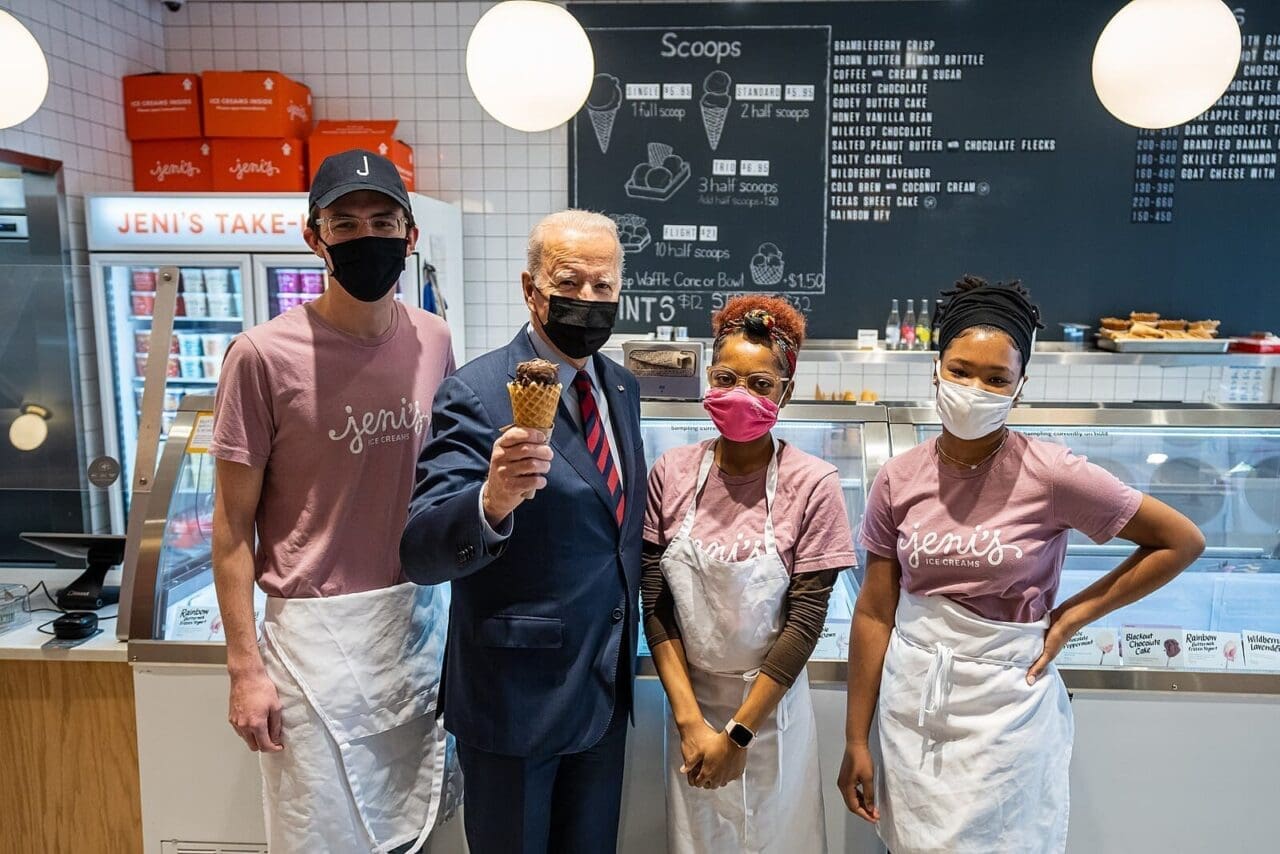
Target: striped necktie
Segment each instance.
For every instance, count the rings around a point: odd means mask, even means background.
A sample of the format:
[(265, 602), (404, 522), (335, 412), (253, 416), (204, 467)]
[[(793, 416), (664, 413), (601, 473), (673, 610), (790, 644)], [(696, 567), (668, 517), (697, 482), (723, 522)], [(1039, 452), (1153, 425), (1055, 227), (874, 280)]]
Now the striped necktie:
[(593, 391), (593, 383), (586, 371), (580, 370), (575, 377), (573, 385), (578, 395), (582, 424), (588, 450), (605, 482), (613, 502), (616, 523), (621, 527), (625, 514), (625, 496), (621, 487), (619, 474), (610, 447), (609, 441)]

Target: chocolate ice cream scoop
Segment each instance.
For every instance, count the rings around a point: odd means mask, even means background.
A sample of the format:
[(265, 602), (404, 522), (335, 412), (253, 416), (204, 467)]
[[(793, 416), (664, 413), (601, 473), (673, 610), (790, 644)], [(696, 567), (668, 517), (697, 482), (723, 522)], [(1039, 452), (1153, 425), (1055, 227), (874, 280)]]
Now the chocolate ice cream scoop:
[(522, 386), (539, 385), (555, 385), (558, 381), (558, 365), (542, 359), (535, 359), (517, 364), (515, 383)]

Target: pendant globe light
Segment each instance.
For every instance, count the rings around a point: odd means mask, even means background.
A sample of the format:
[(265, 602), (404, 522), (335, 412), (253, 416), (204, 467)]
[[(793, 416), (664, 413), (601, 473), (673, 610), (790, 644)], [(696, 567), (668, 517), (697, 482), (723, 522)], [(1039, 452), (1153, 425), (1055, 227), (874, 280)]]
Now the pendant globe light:
[(49, 78), (48, 67), (43, 50), (30, 31), (16, 17), (0, 9), (0, 80), (4, 81), (0, 93), (0, 128), (8, 128), (24, 122), (34, 114), (43, 102), (47, 93)]
[(1118, 11), (1100, 34), (1093, 57), (1092, 72), (1095, 89), (1103, 106), (1119, 120), (1139, 128), (1160, 129), (1186, 123), (1210, 108), (1225, 92), (1236, 74), (1241, 52), (1241, 29), (1232, 11), (1220, 0), (1133, 0)]
[(561, 6), (540, 0), (505, 0), (488, 11), (476, 24), (467, 45), (466, 62), (468, 80), (479, 103), (493, 118), (514, 129), (529, 132), (544, 131), (567, 122), (586, 101), (594, 76), (594, 56), (586, 33), (574, 17)]

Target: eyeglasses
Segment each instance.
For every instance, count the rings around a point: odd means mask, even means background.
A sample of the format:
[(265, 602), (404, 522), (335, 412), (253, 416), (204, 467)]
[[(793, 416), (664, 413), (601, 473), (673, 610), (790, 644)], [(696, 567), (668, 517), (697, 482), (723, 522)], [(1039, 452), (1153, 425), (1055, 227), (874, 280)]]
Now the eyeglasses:
[(350, 239), (355, 237), (361, 232), (362, 226), (367, 225), (370, 235), (382, 237), (401, 237), (408, 222), (404, 217), (388, 215), (365, 218), (353, 216), (335, 216), (315, 219), (317, 223), (328, 228), (329, 236), (340, 239)]
[(713, 388), (722, 389), (731, 389), (743, 383), (748, 391), (758, 396), (769, 397), (779, 388), (784, 388), (791, 380), (787, 378), (782, 378), (768, 372), (758, 372), (742, 377), (732, 370), (727, 368), (713, 366), (708, 369), (708, 381)]

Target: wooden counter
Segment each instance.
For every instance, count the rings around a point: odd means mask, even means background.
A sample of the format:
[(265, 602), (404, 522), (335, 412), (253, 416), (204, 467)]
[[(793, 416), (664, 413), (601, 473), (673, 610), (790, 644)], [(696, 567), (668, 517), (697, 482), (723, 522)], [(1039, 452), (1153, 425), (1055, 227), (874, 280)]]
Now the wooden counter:
[[(36, 627), (57, 614), (36, 613), (30, 624), (0, 635), (0, 814), (4, 815), (0, 850), (19, 852), (90, 852), (94, 854), (141, 854), (143, 849), (136, 721), (132, 670), (127, 662), (126, 645), (115, 638), (115, 621), (103, 622), (104, 631), (81, 646), (67, 650), (46, 650), (41, 647), (49, 638)], [(31, 580), (7, 571), (0, 580), (31, 584)]]

